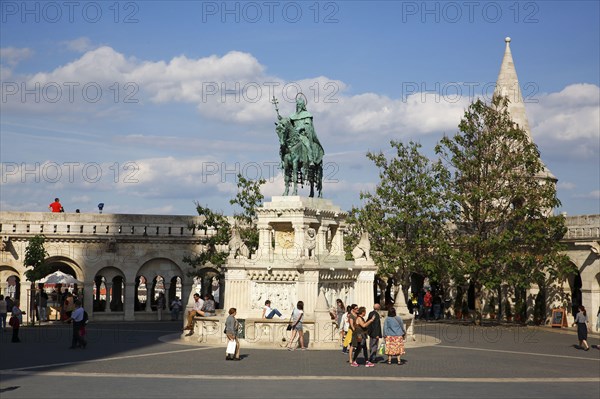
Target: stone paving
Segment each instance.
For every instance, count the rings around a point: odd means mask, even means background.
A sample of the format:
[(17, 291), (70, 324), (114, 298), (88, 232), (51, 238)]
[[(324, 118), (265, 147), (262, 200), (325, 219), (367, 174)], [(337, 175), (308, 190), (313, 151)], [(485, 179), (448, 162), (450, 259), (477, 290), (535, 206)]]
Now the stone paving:
[[(211, 347), (173, 343), (181, 324), (172, 322), (94, 323), (89, 326), (89, 344), (86, 350), (69, 350), (71, 329), (68, 325), (61, 324), (21, 329), (21, 344), (10, 344), (10, 330), (0, 334), (0, 395), (2, 399), (39, 397), (50, 398), (78, 395), (87, 398), (165, 397), (186, 398), (209, 397), (287, 398), (412, 397), (426, 398), (435, 397), (497, 397), (560, 398), (565, 397), (600, 398), (600, 351), (594, 348), (587, 352), (576, 348), (577, 338), (572, 331), (512, 326), (482, 327), (443, 323), (422, 323), (417, 326), (418, 340), (408, 349), (402, 366), (379, 363), (373, 368), (351, 368), (340, 351), (297, 351), (254, 349), (242, 349), (243, 361), (227, 363), (224, 359), (224, 347)], [(590, 345), (600, 345), (598, 334), (590, 335)]]

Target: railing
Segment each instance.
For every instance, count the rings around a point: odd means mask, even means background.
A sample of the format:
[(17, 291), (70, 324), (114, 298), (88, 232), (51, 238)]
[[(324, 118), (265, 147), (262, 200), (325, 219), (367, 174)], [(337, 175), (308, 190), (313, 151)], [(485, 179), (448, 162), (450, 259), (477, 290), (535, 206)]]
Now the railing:
[[(204, 218), (191, 216), (111, 214), (44, 213), (30, 212), (0, 212), (0, 235), (30, 235), (43, 234), (49, 236), (53, 235), (70, 236), (74, 237), (78, 236), (133, 237), (157, 237), (166, 238), (185, 237), (192, 238), (205, 235), (204, 229), (199, 231), (189, 227), (201, 223)], [(216, 233), (210, 229), (205, 233), (210, 235)]]
[(565, 218), (566, 222), (567, 232), (564, 238), (567, 239), (600, 239), (600, 215), (580, 215), (578, 216), (568, 216)]

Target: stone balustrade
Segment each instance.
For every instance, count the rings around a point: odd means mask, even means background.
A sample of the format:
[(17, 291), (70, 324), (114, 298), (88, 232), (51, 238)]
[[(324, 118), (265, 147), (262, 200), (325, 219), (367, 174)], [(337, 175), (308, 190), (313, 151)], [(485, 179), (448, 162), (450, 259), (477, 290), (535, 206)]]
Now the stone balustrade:
[[(239, 337), (241, 347), (283, 348), (286, 346), (291, 335), (291, 331), (287, 331), (289, 319), (278, 319), (248, 318), (238, 319), (243, 329), (243, 335)], [(224, 332), (226, 317), (194, 317), (194, 329), (192, 333), (185, 331), (182, 335), (182, 340), (196, 342), (208, 345), (226, 345), (227, 339)], [(318, 322), (314, 319), (307, 318), (303, 323), (303, 331), (305, 343), (310, 349), (337, 349), (339, 344), (339, 332), (334, 321)]]
[(190, 216), (150, 215), (115, 214), (90, 214), (38, 212), (0, 212), (0, 236), (31, 236), (37, 234), (43, 234), (48, 237), (55, 235), (65, 239), (71, 238), (114, 237), (146, 238), (150, 237), (171, 238), (182, 238), (195, 239), (214, 232), (209, 229), (207, 232), (189, 227), (203, 222), (203, 218)]
[(588, 239), (595, 240), (600, 238), (600, 215), (580, 215), (576, 216), (567, 216), (565, 219), (566, 222), (567, 232), (564, 239)]

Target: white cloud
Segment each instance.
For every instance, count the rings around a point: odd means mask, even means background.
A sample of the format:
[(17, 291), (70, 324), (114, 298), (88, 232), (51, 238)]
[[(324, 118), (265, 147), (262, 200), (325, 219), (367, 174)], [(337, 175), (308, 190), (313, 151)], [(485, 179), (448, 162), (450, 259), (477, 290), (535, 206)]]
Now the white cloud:
[[(234, 51), (221, 56), (214, 55), (196, 59), (179, 56), (167, 61), (145, 61), (126, 56), (105, 45), (87, 52), (77, 59), (50, 72), (41, 72), (26, 78), (28, 88), (41, 86), (42, 103), (21, 101), (18, 95), (10, 96), (8, 106), (23, 107), (40, 112), (50, 112), (60, 106), (61, 113), (93, 112), (98, 117), (117, 114), (120, 106), (113, 101), (115, 83), (121, 88), (127, 87), (135, 92), (135, 98), (141, 102), (150, 101), (155, 103), (184, 102), (196, 105), (198, 111), (203, 117), (217, 121), (250, 125), (273, 121), (275, 116), (271, 99), (274, 95), (280, 102), (281, 114), (286, 115), (294, 111), (294, 98), (299, 90), (306, 94), (310, 110), (318, 120), (318, 129), (335, 138), (349, 141), (360, 140), (367, 141), (376, 136), (406, 136), (431, 133), (454, 128), (467, 103), (467, 98), (452, 102), (439, 99), (439, 95), (415, 93), (402, 101), (373, 93), (347, 95), (347, 85), (343, 82), (322, 76), (292, 82), (265, 73), (266, 69), (252, 54)], [(88, 100), (96, 94), (93, 86), (87, 96), (82, 95), (82, 89), (89, 84), (102, 86), (103, 99), (97, 103)], [(54, 84), (61, 86), (63, 95), (58, 102), (43, 101), (53, 97), (53, 91), (43, 91)], [(67, 103), (69, 90), (66, 84), (75, 84), (74, 100)], [(73, 45), (87, 45), (86, 38), (79, 38)]]
[(20, 61), (29, 58), (33, 55), (33, 50), (26, 48), (4, 47), (6, 48), (0, 48), (0, 59), (2, 65), (7, 65), (13, 67), (17, 65)]
[(538, 104), (526, 104), (531, 118), (531, 127), (533, 134), (536, 138), (556, 140), (564, 142), (582, 139), (595, 139), (597, 143), (600, 138), (600, 87), (592, 84), (574, 84), (566, 87), (558, 93), (552, 93), (540, 96)]
[(93, 45), (91, 41), (88, 37), (80, 37), (75, 40), (65, 41), (61, 43), (69, 50), (77, 52), (82, 53), (92, 50), (97, 46)]
[(574, 196), (574, 198), (587, 199), (596, 200), (600, 200), (600, 190), (595, 190), (585, 194), (579, 194)]

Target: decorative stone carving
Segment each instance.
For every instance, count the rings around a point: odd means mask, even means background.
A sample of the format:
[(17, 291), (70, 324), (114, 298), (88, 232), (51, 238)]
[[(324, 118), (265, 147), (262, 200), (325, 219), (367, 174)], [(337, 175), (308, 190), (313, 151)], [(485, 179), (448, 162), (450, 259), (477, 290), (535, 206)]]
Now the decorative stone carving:
[(254, 310), (262, 309), (264, 307), (264, 303), (267, 299), (271, 301), (273, 306), (281, 310), (292, 310), (297, 300), (296, 287), (294, 283), (270, 283), (252, 282), (251, 287), (251, 301), (250, 308)]
[(308, 228), (305, 233), (304, 242), (304, 255), (310, 259), (314, 257), (315, 251), (317, 244), (317, 234), (315, 228)]
[(357, 246), (353, 249), (352, 254), (355, 261), (364, 257), (366, 260), (370, 260), (370, 244), (369, 237), (367, 232), (363, 232), (360, 240)]
[(275, 236), (276, 242), (278, 247), (285, 249), (289, 249), (294, 247), (294, 240), (295, 236), (294, 231), (277, 231), (275, 232)]
[(113, 253), (117, 251), (117, 245), (116, 238), (109, 238), (108, 241), (106, 249), (106, 252), (110, 252)]
[(232, 233), (231, 238), (228, 244), (229, 252), (228, 259), (235, 259), (239, 257), (249, 258), (249, 250), (241, 238), (240, 234), (237, 228), (232, 228)]
[(274, 272), (270, 272), (261, 270), (248, 271), (248, 279), (258, 281), (297, 281), (298, 277), (298, 272), (289, 270), (278, 270)]
[(6, 252), (10, 250), (10, 237), (6, 235), (3, 235), (0, 244), (0, 251), (2, 252)]

